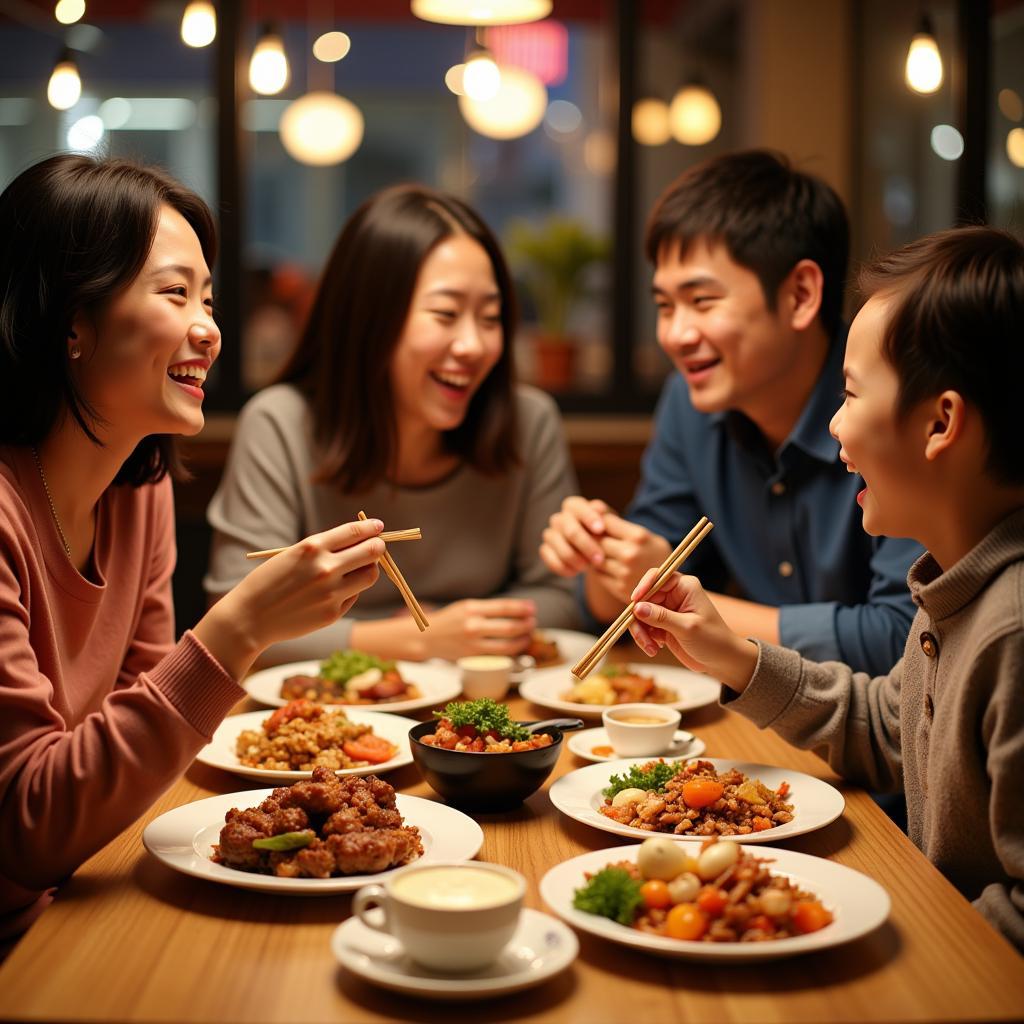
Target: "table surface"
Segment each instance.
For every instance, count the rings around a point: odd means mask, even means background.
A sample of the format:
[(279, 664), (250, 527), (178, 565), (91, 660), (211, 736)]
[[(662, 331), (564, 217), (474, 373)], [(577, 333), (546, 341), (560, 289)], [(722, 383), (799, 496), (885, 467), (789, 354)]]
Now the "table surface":
[[(262, 787), (258, 782), (196, 764), (143, 817), (86, 863), (0, 967), (0, 1019), (11, 1020), (134, 1022), (280, 1022), (449, 1021), (455, 1013), (489, 1021), (546, 1021), (619, 1024), (641, 1013), (646, 1024), (747, 1021), (910, 1021), (1009, 1020), (1024, 1018), (1024, 960), (985, 922), (862, 790), (839, 781), (821, 759), (757, 728), (736, 714), (715, 706), (685, 714), (683, 724), (707, 742), (707, 755), (779, 765), (837, 784), (847, 798), (844, 816), (823, 829), (778, 845), (831, 859), (875, 878), (892, 896), (891, 918), (879, 930), (850, 944), (788, 960), (726, 966), (662, 959), (580, 934), (580, 956), (568, 970), (534, 989), (465, 1007), (413, 999), (371, 987), (340, 969), (328, 948), (332, 932), (351, 912), (351, 896), (299, 898), (248, 891), (181, 875), (158, 862), (144, 850), (140, 836), (146, 823), (169, 809), (206, 796)], [(527, 905), (542, 910), (537, 882), (550, 867), (580, 853), (631, 842), (566, 819), (550, 804), (546, 786), (517, 810), (501, 814), (475, 814), (486, 836), (479, 858), (517, 868), (529, 879)], [(386, 777), (402, 793), (436, 798), (411, 765)], [(511, 702), (516, 718), (549, 717), (516, 696)], [(565, 749), (551, 779), (585, 764)]]

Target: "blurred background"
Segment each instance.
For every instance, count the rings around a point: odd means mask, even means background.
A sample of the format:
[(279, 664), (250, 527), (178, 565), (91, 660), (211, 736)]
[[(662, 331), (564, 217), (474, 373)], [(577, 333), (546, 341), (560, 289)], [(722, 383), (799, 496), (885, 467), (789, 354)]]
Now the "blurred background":
[(982, 221), (1021, 230), (1024, 180), (1024, 0), (411, 0), (256, 0), (191, 3), (161, 0), (0, 0), (0, 188), (35, 161), (61, 150), (99, 152), (157, 162), (202, 194), (218, 213), (222, 244), (214, 285), (225, 351), (207, 385), (208, 428), (188, 446), (194, 480), (178, 490), (180, 564), (177, 585), (179, 622), (190, 625), (201, 609), (200, 579), (206, 559), (205, 505), (220, 475), (236, 409), (273, 376), (293, 343), (327, 254), (344, 220), (368, 194), (388, 184), (416, 179), (455, 193), (476, 207), (502, 239), (519, 285), (524, 321), (514, 344), (520, 376), (554, 393), (563, 411), (583, 492), (621, 507), (632, 491), (656, 396), (669, 366), (655, 343), (649, 275), (640, 247), (646, 215), (660, 191), (686, 167), (711, 155), (752, 146), (774, 147), (835, 186), (851, 212), (854, 262), (954, 222)]

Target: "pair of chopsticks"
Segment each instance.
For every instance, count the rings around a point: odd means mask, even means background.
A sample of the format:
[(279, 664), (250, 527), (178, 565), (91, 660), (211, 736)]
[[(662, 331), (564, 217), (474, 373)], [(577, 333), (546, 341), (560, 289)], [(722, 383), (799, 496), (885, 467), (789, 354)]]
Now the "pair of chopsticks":
[[(586, 678), (628, 628), (634, 618), (634, 613), (637, 602), (631, 601), (593, 646), (571, 670), (573, 675), (582, 680)], [(713, 528), (713, 524), (703, 515), (688, 534), (670, 554), (659, 568), (657, 576), (645, 595), (645, 600), (660, 590)]]
[[(380, 560), (386, 574), (398, 590), (409, 610), (420, 631), (424, 631), (429, 624), (422, 609), (390, 553), (386, 551)], [(386, 543), (421, 539), (421, 532), (418, 527), (404, 530), (385, 531), (377, 536)], [(284, 551), (286, 547), (249, 552), (244, 556), (248, 559), (264, 559), (272, 557)], [(357, 516), (361, 520), (368, 519), (364, 512), (360, 511)]]
[[(409, 529), (390, 531), (385, 531), (377, 536), (386, 543), (416, 540), (423, 538), (419, 527)], [(246, 559), (263, 559), (272, 557), (285, 551), (288, 547), (280, 547), (271, 549), (249, 552), (245, 554)]]
[[(389, 552), (386, 550), (380, 561), (385, 573), (398, 590), (410, 612), (420, 632), (427, 630), (429, 623), (415, 596)], [(360, 521), (368, 518), (361, 509), (357, 514)], [(385, 533), (379, 536), (384, 537)]]

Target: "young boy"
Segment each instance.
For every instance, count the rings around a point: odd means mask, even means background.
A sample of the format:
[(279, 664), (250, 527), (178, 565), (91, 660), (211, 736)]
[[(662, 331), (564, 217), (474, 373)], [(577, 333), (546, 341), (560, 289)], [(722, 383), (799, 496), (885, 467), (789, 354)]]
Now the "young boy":
[[(653, 265), (658, 341), (678, 371), (665, 384), (636, 496), (623, 519), (601, 503), (576, 496), (566, 499), (544, 534), (541, 554), (549, 568), (563, 576), (583, 575), (583, 604), (598, 623), (612, 620), (647, 567), (659, 563), (702, 513), (717, 527), (689, 565), (714, 591), (714, 604), (737, 633), (782, 643), (818, 660), (840, 659), (863, 671), (886, 672), (900, 657), (914, 610), (904, 582), (908, 568), (922, 550), (909, 540), (865, 536), (854, 501), (855, 482), (847, 476), (827, 428), (842, 381), (843, 328), (841, 310), (848, 246), (848, 221), (840, 199), (824, 181), (793, 169), (771, 152), (732, 153), (691, 168), (664, 193), (650, 215), (645, 248)], [(740, 597), (719, 592), (731, 584)]]
[[(722, 698), (762, 727), (770, 726), (797, 746), (818, 749), (835, 770), (872, 788), (905, 788), (911, 838), (992, 924), (1024, 952), (1024, 596), (1024, 450), (1019, 423), (1019, 386), (1024, 377), (1024, 245), (1007, 234), (988, 228), (964, 228), (931, 235), (889, 256), (861, 276), (868, 300), (851, 327), (845, 360), (845, 400), (830, 424), (846, 468), (864, 479), (857, 497), (867, 533), (913, 536), (928, 548), (911, 569), (907, 580), (917, 609), (902, 659), (889, 674), (872, 678), (840, 664), (817, 664), (766, 642), (742, 640), (729, 630), (694, 577), (676, 576), (663, 590), (637, 605), (633, 638), (649, 655), (664, 644), (685, 664), (716, 676), (732, 691)], [(654, 577), (648, 572), (633, 595), (640, 599)]]

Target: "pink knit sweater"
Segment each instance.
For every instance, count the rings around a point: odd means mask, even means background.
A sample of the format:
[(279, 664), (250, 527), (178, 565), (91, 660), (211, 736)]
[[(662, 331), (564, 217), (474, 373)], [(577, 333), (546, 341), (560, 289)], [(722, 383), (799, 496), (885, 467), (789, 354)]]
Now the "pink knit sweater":
[(66, 557), (31, 449), (0, 446), (0, 837), (0, 939), (21, 931), (50, 900), (53, 888), (140, 815), (181, 774), (243, 691), (190, 631), (175, 645), (170, 583), (175, 560), (173, 507), (170, 480), (149, 487), (109, 487), (98, 505), (92, 574), (86, 580)]

